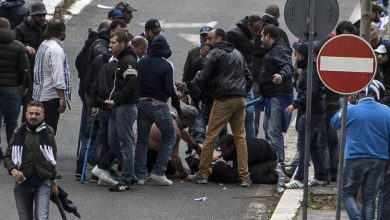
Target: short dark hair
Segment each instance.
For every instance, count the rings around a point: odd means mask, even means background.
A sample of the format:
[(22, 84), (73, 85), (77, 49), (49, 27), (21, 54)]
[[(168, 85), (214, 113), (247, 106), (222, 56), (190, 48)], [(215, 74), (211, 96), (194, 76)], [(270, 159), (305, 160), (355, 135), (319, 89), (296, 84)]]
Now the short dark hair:
[(136, 48), (142, 45), (147, 45), (148, 43), (148, 42), (144, 37), (140, 36), (138, 36), (134, 37), (131, 41), (131, 45)]
[(248, 18), (247, 22), (249, 23), (247, 24), (252, 24), (259, 21), (262, 21), (261, 17), (257, 15), (250, 15)]
[(5, 18), (0, 17), (0, 28), (5, 29), (9, 29), (7, 30), (11, 29), (9, 20)]
[(216, 37), (222, 37), (220, 38), (224, 41), (226, 41), (226, 34), (224, 30), (220, 28), (216, 28), (218, 29), (215, 29), (215, 33)]
[(111, 23), (109, 30), (110, 31), (114, 30), (117, 26), (119, 26), (123, 28), (127, 28), (127, 24), (121, 19), (114, 19)]
[(336, 35), (339, 35), (345, 33), (343, 32), (347, 32), (351, 34), (356, 34), (356, 29), (354, 25), (353, 26), (352, 22), (348, 21), (343, 21), (339, 22), (339, 23), (336, 28)]
[(117, 32), (113, 32), (115, 33), (111, 34), (111, 38), (115, 37), (115, 36), (117, 37), (117, 41), (120, 43), (123, 43), (124, 42), (126, 46), (129, 42), (129, 38), (127, 32), (119, 31)]
[(221, 137), (220, 141), (220, 145), (234, 145), (234, 140), (233, 135), (229, 134), (225, 134)]
[(31, 101), (27, 104), (27, 108), (30, 107), (40, 107), (44, 112), (44, 107), (42, 103), (38, 101)]
[(61, 33), (66, 31), (66, 27), (64, 21), (61, 19), (55, 19), (51, 21), (48, 24), (45, 34), (45, 39), (49, 39), (53, 37), (57, 38), (61, 36), (63, 34)]
[(268, 24), (270, 25), (266, 25), (263, 29), (263, 33), (264, 35), (268, 35), (272, 38), (274, 39), (278, 39), (279, 38), (279, 34), (278, 27), (272, 24)]

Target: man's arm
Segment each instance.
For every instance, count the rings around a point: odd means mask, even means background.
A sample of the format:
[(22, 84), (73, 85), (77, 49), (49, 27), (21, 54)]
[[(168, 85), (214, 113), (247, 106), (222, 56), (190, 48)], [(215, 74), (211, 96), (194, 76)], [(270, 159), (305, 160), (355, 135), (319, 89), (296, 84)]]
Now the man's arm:
[(31, 82), (30, 71), (30, 65), (29, 61), (25, 48), (22, 48), (24, 49), (20, 51), (19, 56), (18, 75), (18, 80), (21, 84), (20, 85), (21, 89), (23, 89), (22, 95), (26, 95), (24, 94), (27, 93), (27, 89), (28, 89)]
[(174, 84), (173, 75), (173, 64), (168, 61), (171, 65), (171, 69), (170, 67), (167, 74), (166, 72), (165, 79), (166, 91), (169, 95), (171, 99), (171, 103), (172, 105), (176, 110), (180, 118), (182, 115), (182, 111), (180, 106), (180, 102), (178, 96), (177, 91)]
[(336, 129), (340, 129), (341, 128), (342, 114), (342, 109), (340, 109), (332, 118), (331, 123), (332, 127)]
[(182, 161), (180, 156), (179, 147), (180, 139), (181, 139), (180, 135), (176, 135), (176, 141), (171, 153), (171, 161), (176, 170), (176, 171), (179, 175), (179, 177), (184, 178), (185, 178), (189, 175), (188, 174), (185, 170), (183, 166)]

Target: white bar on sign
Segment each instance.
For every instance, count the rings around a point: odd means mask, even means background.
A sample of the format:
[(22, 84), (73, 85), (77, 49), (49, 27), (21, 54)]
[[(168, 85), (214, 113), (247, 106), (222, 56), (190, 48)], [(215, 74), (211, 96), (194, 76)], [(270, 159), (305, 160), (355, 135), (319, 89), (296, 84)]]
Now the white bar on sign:
[(331, 71), (352, 72), (363, 72), (367, 73), (367, 72), (371, 73), (374, 71), (373, 66), (374, 59), (372, 58), (365, 58), (345, 57), (320, 56), (320, 71)]

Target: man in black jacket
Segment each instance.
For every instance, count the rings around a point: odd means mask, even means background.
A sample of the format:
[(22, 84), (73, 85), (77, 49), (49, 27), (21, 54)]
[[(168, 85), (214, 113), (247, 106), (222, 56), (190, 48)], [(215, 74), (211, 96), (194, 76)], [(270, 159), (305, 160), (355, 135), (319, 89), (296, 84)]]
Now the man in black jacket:
[[(259, 35), (262, 28), (262, 22), (261, 18), (257, 15), (251, 15), (244, 18), (237, 23), (235, 28), (227, 32), (226, 35), (227, 41), (233, 44), (236, 49), (241, 52), (244, 57), (250, 71), (252, 72), (252, 59), (254, 51), (254, 41), (255, 37)], [(251, 106), (246, 109), (245, 127), (247, 136), (255, 137), (255, 107)], [(252, 89), (247, 95), (247, 101), (251, 101), (254, 97)]]
[(55, 179), (57, 174), (56, 169), (57, 149), (53, 129), (44, 122), (44, 108), (42, 103), (33, 101), (28, 104), (26, 115), (26, 123), (14, 131), (12, 138), (7, 149), (4, 164), (7, 169), (9, 174), (15, 178), (15, 183), (14, 192), (16, 205), (19, 216), (19, 219), (48, 219), (50, 198), (51, 192), (58, 194), (58, 188)]
[(173, 119), (167, 102), (170, 97), (172, 105), (176, 110), (179, 117), (182, 117), (182, 112), (176, 90), (174, 86), (173, 75), (173, 64), (167, 60), (171, 55), (171, 51), (167, 42), (164, 36), (158, 35), (153, 40), (150, 46), (149, 54), (139, 60), (140, 94), (140, 98), (138, 104), (139, 115), (137, 121), (137, 126), (138, 136), (137, 141), (135, 166), (136, 174), (139, 180), (138, 183), (144, 185), (147, 175), (147, 171), (146, 162), (148, 143), (151, 127), (154, 122), (160, 130), (162, 141), (156, 161), (150, 174), (151, 179), (163, 185), (172, 185), (172, 181), (166, 178), (165, 173), (170, 156), (176, 140), (175, 135)]
[(251, 185), (251, 182), (248, 170), (247, 157), (247, 151), (244, 122), (245, 118), (245, 99), (247, 92), (252, 88), (252, 78), (243, 56), (231, 43), (226, 42), (226, 36), (224, 30), (220, 29), (216, 29), (209, 32), (207, 43), (212, 49), (206, 59), (203, 71), (199, 72), (192, 81), (192, 82), (202, 90), (208, 89), (214, 100), (203, 150), (201, 155), (199, 171), (193, 178), (194, 182), (203, 184), (207, 183), (207, 179), (210, 174), (210, 169), (214, 147), (217, 137), (229, 121), (237, 148), (238, 162), (238, 168), (242, 186), (247, 187)]
[[(34, 69), (36, 52), (44, 39), (44, 31), (46, 30), (47, 24), (45, 17), (47, 13), (45, 5), (41, 2), (36, 2), (31, 5), (31, 9), (30, 16), (14, 29), (16, 35), (16, 39), (25, 45), (27, 52), (29, 60), (30, 66), (30, 78), (33, 79), (34, 77)], [(29, 84), (27, 94), (23, 98), (23, 114), (25, 113), (27, 105), (32, 99), (32, 86), (33, 80), (31, 80)], [(22, 116), (22, 123), (26, 119)]]
[[(310, 180), (308, 184), (310, 186), (325, 185), (327, 182), (327, 175), (324, 158), (324, 152), (327, 146), (326, 126), (325, 121), (326, 116), (325, 101), (325, 87), (321, 81), (317, 72), (315, 63), (313, 63), (313, 83), (311, 94), (312, 92), (312, 107), (311, 112), (312, 112), (310, 128), (311, 129), (310, 146), (310, 154), (314, 167), (314, 179)], [(297, 172), (293, 180), (286, 184), (286, 188), (303, 188), (304, 168), (305, 138), (306, 108), (307, 92), (308, 56), (308, 43), (300, 43), (296, 42), (294, 46), (297, 63), (297, 67), (303, 69), (297, 81), (297, 89), (298, 93), (297, 97), (292, 104), (287, 107), (286, 111), (289, 115), (296, 109), (298, 109), (300, 116), (297, 127), (298, 133), (297, 147), (299, 154), (299, 163)]]
[(13, 29), (23, 21), (29, 15), (29, 11), (25, 5), (25, 1), (23, 0), (3, 0), (0, 5), (0, 17), (3, 17), (9, 20), (11, 27), (11, 29)]
[(265, 139), (271, 142), (272, 145), (277, 152), (279, 164), (284, 161), (284, 142), (282, 133), (287, 131), (291, 118), (292, 117), (285, 112), (286, 107), (291, 104), (293, 99), (292, 76), (293, 68), (291, 58), (292, 51), (280, 37), (278, 29), (275, 25), (269, 24), (262, 29), (261, 36), (261, 40), (264, 47), (268, 49), (267, 53), (265, 55), (261, 73), (259, 77), (259, 83), (260, 93), (264, 98), (265, 109), (264, 124)]
[[(249, 170), (251, 174), (251, 179), (254, 183), (269, 184), (274, 184), (277, 182), (278, 176), (275, 171), (277, 163), (277, 154), (266, 140), (254, 137), (247, 137), (248, 163)], [(230, 183), (239, 182), (239, 180), (237, 165), (237, 149), (231, 134), (225, 134), (221, 139), (221, 148), (222, 158), (215, 162), (212, 168), (212, 174), (209, 179), (218, 182)], [(232, 167), (226, 162), (233, 161)]]
[(106, 159), (104, 158), (111, 155), (102, 153), (103, 157), (99, 163), (91, 172), (103, 180), (108, 179), (113, 186), (108, 189), (111, 191), (120, 191), (129, 190), (129, 185), (135, 182), (136, 178), (134, 174), (134, 154), (135, 140), (133, 130), (133, 124), (137, 118), (137, 109), (136, 105), (138, 98), (138, 86), (139, 88), (137, 58), (135, 54), (128, 45), (129, 39), (126, 32), (116, 32), (111, 35), (110, 42), (110, 46), (113, 56), (110, 62), (106, 64), (100, 69), (95, 91), (96, 96), (93, 106), (95, 107), (92, 111), (97, 112), (96, 107), (104, 108), (110, 111), (108, 131), (108, 143), (110, 147), (116, 155), (118, 159), (122, 161), (122, 174), (118, 183), (108, 177), (106, 170), (108, 169), (110, 158)]
[[(20, 110), (20, 104), (23, 96), (27, 90), (30, 81), (29, 72), (29, 63), (24, 45), (15, 39), (15, 34), (10, 28), (10, 24), (8, 20), (4, 18), (0, 18), (0, 49), (1, 53), (0, 60), (0, 111), (4, 116), (4, 121), (6, 125), (6, 137), (7, 143), (9, 142), (13, 131), (17, 126), (17, 121)], [(2, 157), (1, 149), (0, 151), (0, 157)]]

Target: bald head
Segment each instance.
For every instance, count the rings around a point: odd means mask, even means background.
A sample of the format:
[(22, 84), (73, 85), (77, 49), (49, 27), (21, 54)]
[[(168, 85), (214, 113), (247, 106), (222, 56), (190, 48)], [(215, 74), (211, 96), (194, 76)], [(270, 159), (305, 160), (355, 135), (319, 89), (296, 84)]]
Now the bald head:
[(139, 36), (137, 36), (132, 39), (131, 44), (133, 47), (134, 51), (138, 57), (139, 58), (143, 57), (146, 53), (148, 46), (148, 42), (145, 37)]
[(98, 28), (98, 31), (102, 31), (107, 30), (105, 31), (109, 30), (110, 26), (112, 22), (111, 20), (105, 19), (103, 20), (102, 20)]
[(9, 30), (11, 29), (10, 24), (11, 23), (7, 20), (9, 19), (4, 18), (0, 18), (0, 28)]
[(280, 13), (279, 8), (277, 5), (273, 4), (272, 4), (268, 6), (267, 6), (265, 10), (265, 14), (266, 13), (270, 15), (274, 16), (274, 18), (278, 19), (280, 17)]

